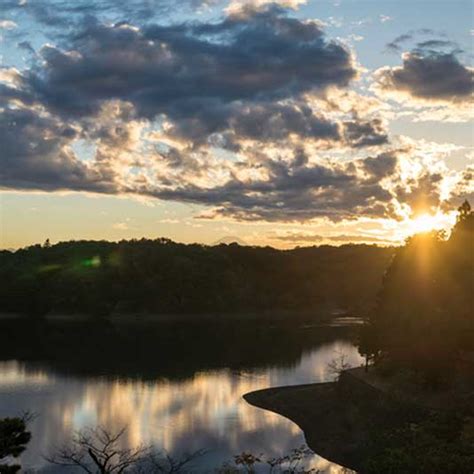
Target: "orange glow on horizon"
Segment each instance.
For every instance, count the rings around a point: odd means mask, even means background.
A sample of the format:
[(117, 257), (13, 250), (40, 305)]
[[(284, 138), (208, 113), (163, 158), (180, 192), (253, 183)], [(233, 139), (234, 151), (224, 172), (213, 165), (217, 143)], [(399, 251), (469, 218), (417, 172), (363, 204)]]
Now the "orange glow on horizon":
[(432, 215), (425, 213), (411, 220), (410, 227), (414, 233), (421, 233), (428, 232), (442, 228), (443, 224), (439, 215)]
[(416, 234), (425, 233), (437, 230), (444, 230), (448, 231), (454, 225), (455, 219), (455, 215), (451, 213), (449, 215), (439, 212), (435, 214), (424, 213), (413, 218), (407, 220), (404, 227), (406, 237), (408, 237)]

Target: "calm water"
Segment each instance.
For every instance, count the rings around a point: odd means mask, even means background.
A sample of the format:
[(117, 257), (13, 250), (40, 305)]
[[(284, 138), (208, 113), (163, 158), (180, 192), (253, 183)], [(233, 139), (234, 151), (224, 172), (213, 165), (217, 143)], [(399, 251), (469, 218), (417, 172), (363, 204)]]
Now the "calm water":
[[(85, 348), (73, 339), (79, 330), (60, 331), (61, 339), (40, 328), (30, 341), (34, 345), (40, 338), (45, 347), (18, 350), (18, 344), (11, 344), (11, 348), (0, 355), (4, 360), (0, 362), (0, 417), (16, 415), (28, 409), (38, 415), (31, 425), (33, 437), (22, 459), (25, 468), (47, 471), (47, 463), (41, 458), (69, 438), (75, 430), (99, 425), (114, 431), (127, 426), (126, 443), (131, 446), (143, 444), (165, 449), (176, 455), (205, 448), (210, 452), (199, 460), (198, 470), (204, 471), (220, 464), (245, 450), (274, 456), (285, 454), (304, 443), (302, 432), (291, 422), (279, 416), (250, 406), (241, 398), (246, 392), (273, 386), (326, 381), (332, 377), (327, 365), (341, 354), (345, 354), (350, 365), (360, 365), (361, 359), (352, 343), (338, 330), (328, 330), (322, 337), (318, 329), (294, 331), (279, 330), (251, 331), (239, 333), (240, 329), (223, 329), (198, 333), (192, 331), (179, 334), (179, 351), (169, 331), (176, 335), (174, 328), (157, 332), (158, 346), (140, 353), (115, 333), (106, 338), (101, 334), (102, 346)], [(315, 455), (311, 465), (329, 473), (343, 472), (338, 466)], [(102, 360), (91, 369), (91, 360), (100, 358), (99, 353), (104, 353)], [(249, 354), (248, 347), (260, 348), (255, 354)], [(10, 339), (18, 333), (10, 329)], [(57, 344), (52, 344), (60, 339), (65, 345)], [(243, 356), (238, 357), (239, 346)], [(143, 344), (151, 344), (148, 338)], [(209, 354), (209, 346), (214, 346)]]

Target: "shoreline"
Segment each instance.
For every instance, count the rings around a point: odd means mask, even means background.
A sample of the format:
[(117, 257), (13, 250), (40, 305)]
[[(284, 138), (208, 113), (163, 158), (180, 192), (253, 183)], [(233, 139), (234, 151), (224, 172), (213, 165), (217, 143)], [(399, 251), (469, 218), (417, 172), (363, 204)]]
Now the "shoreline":
[(360, 467), (361, 461), (354, 446), (360, 444), (360, 437), (350, 437), (350, 430), (344, 429), (345, 423), (343, 419), (345, 411), (344, 402), (340, 395), (337, 382), (300, 385), (269, 388), (248, 393), (243, 396), (247, 403), (258, 408), (264, 409), (285, 417), (294, 423), (302, 430), (307, 444), (310, 449), (324, 458), (348, 469), (357, 471)]
[(248, 393), (242, 396), (249, 404), (281, 415), (298, 425), (303, 432), (308, 447), (316, 453), (329, 460), (347, 468), (360, 472), (366, 467), (371, 455), (370, 443), (381, 434), (395, 432), (407, 423), (416, 425), (423, 420), (430, 419), (433, 415), (458, 411), (472, 414), (473, 390), (460, 386), (438, 390), (434, 392), (416, 385), (402, 382), (396, 377), (381, 377), (373, 370), (367, 373), (362, 366), (341, 372), (338, 382), (320, 383), (270, 388)]
[(49, 314), (37, 318), (18, 313), (0, 313), (0, 321), (25, 321), (29, 320), (53, 323), (79, 323), (95, 321), (101, 321), (113, 324), (117, 324), (184, 323), (220, 323), (247, 322), (264, 323), (277, 325), (291, 323), (297, 323), (299, 329), (309, 329), (323, 327), (345, 327), (349, 328), (361, 325), (363, 321), (361, 317), (345, 315), (333, 315), (325, 311), (296, 311), (277, 310), (273, 311), (228, 313), (224, 312), (194, 313), (159, 313), (155, 314), (145, 313), (133, 313), (113, 314), (105, 316), (96, 316), (88, 314)]
[(361, 472), (367, 458), (367, 444), (374, 427), (381, 427), (388, 430), (395, 429), (408, 420), (414, 420), (433, 411), (433, 407), (417, 404), (410, 396), (402, 397), (398, 393), (387, 390), (382, 386), (372, 383), (373, 375), (367, 377), (362, 366), (344, 371), (337, 382), (319, 383), (269, 388), (248, 393), (242, 396), (249, 404), (281, 415), (298, 425), (303, 432), (308, 447), (319, 455), (346, 468)]

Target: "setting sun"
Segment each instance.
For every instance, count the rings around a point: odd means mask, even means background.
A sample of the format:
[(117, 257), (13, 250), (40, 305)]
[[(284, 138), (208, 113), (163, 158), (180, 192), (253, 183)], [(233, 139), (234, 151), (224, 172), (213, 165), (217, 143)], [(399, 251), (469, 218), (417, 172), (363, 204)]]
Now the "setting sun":
[(413, 233), (423, 233), (442, 228), (444, 224), (442, 220), (443, 215), (435, 215), (423, 214), (410, 221), (410, 228)]
[(430, 214), (424, 213), (414, 218), (408, 219), (405, 223), (403, 235), (406, 237), (421, 233), (429, 232), (435, 230), (449, 229), (455, 223), (455, 215), (451, 213), (446, 214), (442, 213)]
[(474, 474), (474, 107), (474, 0), (0, 0), (0, 472), (203, 473), (439, 473)]

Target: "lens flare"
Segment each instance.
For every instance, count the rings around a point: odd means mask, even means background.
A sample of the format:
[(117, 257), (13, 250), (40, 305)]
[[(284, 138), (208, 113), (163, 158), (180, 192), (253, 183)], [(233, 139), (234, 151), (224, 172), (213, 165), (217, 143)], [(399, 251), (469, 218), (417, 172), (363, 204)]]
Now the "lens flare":
[(81, 262), (82, 266), (87, 267), (97, 268), (98, 267), (101, 265), (101, 260), (100, 256), (95, 256), (89, 259), (86, 259)]

